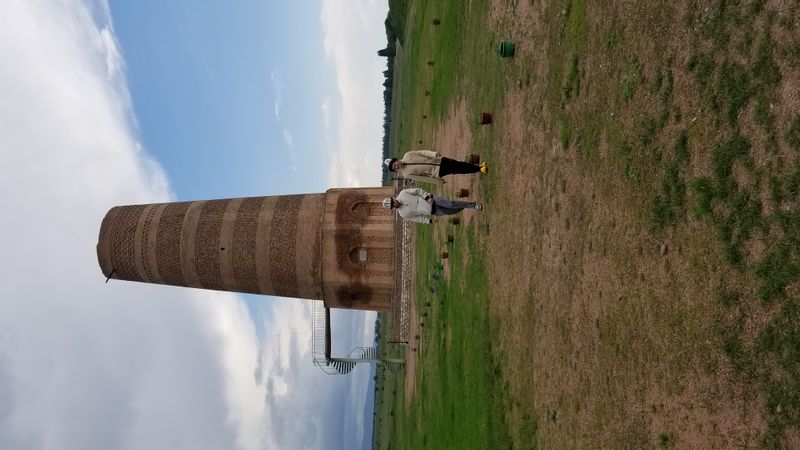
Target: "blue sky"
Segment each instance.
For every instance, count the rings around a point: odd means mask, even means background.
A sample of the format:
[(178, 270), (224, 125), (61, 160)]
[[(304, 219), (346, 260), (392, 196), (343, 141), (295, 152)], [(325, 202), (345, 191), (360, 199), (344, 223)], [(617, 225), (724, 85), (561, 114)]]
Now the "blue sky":
[(111, 4), (116, 33), (126, 60), (128, 81), (143, 143), (158, 159), (169, 175), (173, 189), (180, 198), (200, 198), (324, 191), (328, 186), (328, 173), (324, 158), (322, 105), (326, 98), (336, 96), (335, 63), (324, 56), (321, 2), (239, 1), (234, 8), (227, 2), (172, 1), (143, 0), (134, 2), (120, 1)]
[[(343, 377), (328, 377), (312, 365), (309, 350), (311, 338), (309, 302), (120, 282), (104, 284), (94, 251), (100, 219), (111, 206), (122, 204), (326, 191), (330, 187), (379, 185), (384, 60), (375, 54), (385, 43), (386, 1), (328, 0), (298, 2), (245, 0), (234, 2), (205, 1), (5, 0), (0, 18), (0, 206), (6, 213), (0, 227), (3, 248), (0, 289), (0, 449), (77, 449), (360, 448), (364, 435), (371, 433), (367, 368)], [(335, 352), (345, 353), (354, 345), (371, 344), (374, 314), (352, 313), (334, 315)]]

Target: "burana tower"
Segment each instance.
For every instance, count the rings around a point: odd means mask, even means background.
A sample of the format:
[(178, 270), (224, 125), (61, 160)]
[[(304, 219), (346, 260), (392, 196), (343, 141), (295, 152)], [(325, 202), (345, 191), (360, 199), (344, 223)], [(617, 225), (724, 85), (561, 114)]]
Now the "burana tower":
[(332, 189), (323, 194), (290, 195), (122, 206), (112, 208), (102, 221), (97, 248), (98, 259), (103, 274), (108, 278), (170, 285), (308, 299), (323, 300), (326, 308), (343, 308), (369, 310), (386, 310), (391, 308), (395, 282), (395, 219), (393, 211), (381, 208), (382, 199), (393, 194), (392, 187)]

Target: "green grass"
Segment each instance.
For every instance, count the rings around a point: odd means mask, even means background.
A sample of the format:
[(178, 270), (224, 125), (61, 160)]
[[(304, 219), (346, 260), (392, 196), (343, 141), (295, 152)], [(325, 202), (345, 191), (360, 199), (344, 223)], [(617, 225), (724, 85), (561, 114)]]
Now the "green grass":
[(714, 198), (714, 190), (713, 183), (709, 177), (699, 177), (692, 180), (691, 185), (691, 189), (695, 194), (695, 204), (694, 213), (699, 218), (700, 218), (712, 215), (712, 210)]
[(686, 195), (686, 184), (680, 174), (681, 164), (676, 160), (668, 166), (663, 176), (660, 193), (656, 195), (651, 205), (651, 220), (655, 229), (660, 229), (681, 219), (683, 214)]
[(762, 328), (752, 343), (741, 339), (744, 332), (745, 314), (738, 306), (740, 298), (737, 294), (733, 302), (722, 296), (722, 300), (728, 308), (730, 312), (726, 318), (716, 325), (718, 335), (725, 353), (738, 373), (754, 385), (764, 394), (766, 403), (767, 429), (759, 443), (761, 448), (783, 448), (781, 437), (784, 429), (800, 427), (800, 355), (800, 329), (796, 325), (800, 315), (800, 305), (794, 300), (785, 301), (767, 325)]
[(664, 83), (663, 89), (660, 90), (660, 97), (662, 105), (666, 108), (670, 106), (670, 100), (671, 102), (674, 86), (674, 75), (672, 71), (668, 69), (666, 79)]
[[(410, 405), (404, 403), (402, 374), (389, 374), (379, 380), (382, 403), (375, 416), (383, 420), (375, 434), (375, 448), (387, 449), (454, 448), (510, 448), (511, 436), (505, 417), (508, 401), (507, 386), (500, 375), (502, 361), (492, 351), (492, 337), (496, 331), (488, 312), (488, 292), (485, 268), (474, 259), (472, 264), (463, 266), (460, 246), (463, 239), (471, 239), (477, 230), (458, 230), (456, 245), (450, 249), (453, 280), (435, 283), (436, 293), (431, 292), (430, 267), (441, 258), (441, 248), (434, 249), (432, 227), (419, 226), (418, 230), (417, 259), (419, 273), (416, 302), (421, 325), (418, 336), (412, 336), (407, 351), (415, 351), (417, 357), (416, 392)], [(458, 2), (433, 1), (415, 3), (415, 15), (407, 23), (408, 34), (399, 71), (400, 83), (393, 142), (395, 154), (402, 154), (419, 140), (428, 141), (432, 128), (447, 115), (449, 108), (468, 89), (475, 93), (468, 100), (471, 111), (490, 110), (504, 92), (507, 81), (497, 69), (499, 64), (512, 64), (514, 61), (500, 60), (495, 49), (496, 38), (486, 33), (484, 17), (475, 12), (489, 7), (487, 2), (479, 0), (466, 8)], [(492, 194), (492, 174), (482, 182), (484, 201), (490, 201)], [(526, 437), (536, 439), (535, 419), (525, 424)], [(470, 254), (479, 255), (481, 250), (474, 241), (468, 240)], [(482, 157), (491, 159), (491, 145), (480, 149)], [(485, 74), (480, 77), (468, 76), (476, 73)], [(434, 19), (440, 20), (436, 27), (432, 23)]]
[[(791, 116), (781, 137), (772, 104), (778, 101), (775, 91), (782, 79), (780, 57), (791, 65), (798, 46), (793, 41), (783, 46), (775, 40), (773, 21), (764, 2), (720, 2), (712, 3), (707, 11), (691, 1), (683, 22), (698, 33), (691, 38), (693, 53), (685, 65), (696, 88), (699, 109), (686, 112), (676, 98), (671, 56), (648, 60), (628, 48), (625, 32), (614, 22), (599, 31), (593, 47), (591, 36), (579, 45), (569, 32), (570, 22), (557, 14), (550, 16), (556, 31), (550, 51), (550, 79), (570, 80), (562, 71), (568, 56), (591, 52), (607, 55), (603, 62), (612, 64), (610, 72), (618, 74), (612, 89), (617, 93), (617, 103), (606, 101), (606, 110), (632, 108), (626, 127), (618, 130), (613, 123), (598, 118), (603, 114), (582, 116), (578, 110), (595, 108), (592, 98), (605, 99), (599, 92), (581, 88), (581, 98), (576, 100), (566, 81), (561, 86), (560, 103), (550, 98), (550, 111), (563, 147), (573, 140), (576, 144), (595, 129), (613, 150), (608, 161), (617, 165), (613, 173), (635, 189), (646, 187), (642, 206), (652, 233), (661, 233), (667, 226), (681, 230), (684, 223), (697, 221), (709, 224), (717, 236), (716, 248), (737, 277), (750, 280), (753, 289), (724, 291), (719, 303), (727, 315), (716, 318), (727, 328), (719, 332), (720, 348), (736, 369), (770, 399), (769, 430), (762, 443), (766, 447), (774, 446), (784, 428), (797, 425), (798, 397), (791, 394), (800, 387), (797, 377), (786, 375), (800, 365), (800, 352), (789, 351), (797, 343), (800, 327), (782, 318), (793, 316), (788, 309), (762, 329), (757, 345), (745, 338), (744, 318), (730, 322), (731, 312), (754, 300), (767, 305), (796, 303), (794, 289), (800, 281), (800, 214), (793, 205), (800, 191), (800, 169), (795, 156), (779, 155), (779, 139), (795, 152), (800, 151), (800, 115)], [(761, 129), (757, 135), (745, 126), (743, 112), (752, 107), (752, 121)], [(675, 437), (666, 432), (659, 435), (655, 445), (665, 447), (675, 444)], [(603, 90), (603, 72), (585, 70), (588, 77)], [(767, 161), (754, 161), (753, 149), (767, 149)], [(778, 372), (768, 376), (755, 369), (761, 361)], [(602, 164), (593, 168), (599, 179), (608, 180)], [(567, 1), (567, 18), (573, 14), (574, 5)], [(770, 208), (765, 208), (764, 191), (769, 193)], [(693, 165), (698, 161), (708, 161), (702, 170)], [(783, 414), (775, 414), (774, 406), (782, 404)], [(700, 118), (702, 122), (683, 120), (684, 116)], [(645, 75), (647, 67), (653, 68), (649, 80)], [(793, 26), (783, 19), (783, 27)]]
[[(709, 172), (696, 177), (691, 181), (689, 190), (695, 218), (709, 221), (716, 231), (725, 260), (743, 277), (753, 280), (753, 294), (720, 288), (719, 302), (726, 312), (718, 318), (717, 332), (721, 348), (738, 374), (757, 387), (766, 399), (767, 430), (762, 436), (761, 447), (778, 448), (785, 429), (800, 426), (800, 378), (797, 374), (800, 367), (800, 332), (797, 297), (788, 291), (800, 281), (800, 213), (793, 207), (787, 209), (786, 205), (800, 190), (800, 172), (795, 164), (787, 164), (784, 156), (778, 155), (778, 139), (775, 115), (770, 104), (776, 101), (775, 91), (782, 78), (776, 59), (781, 50), (771, 36), (771, 20), (768, 16), (752, 53), (746, 45), (727, 50), (721, 43), (734, 37), (732, 25), (738, 22), (744, 27), (744, 40), (749, 39), (747, 29), (752, 26), (752, 19), (763, 11), (763, 2), (755, 2), (745, 8), (731, 4), (706, 28), (715, 48), (710, 54), (697, 53), (687, 65), (700, 89), (704, 90), (717, 128), (733, 130), (711, 147)], [(768, 308), (778, 305), (775, 314), (770, 314), (754, 340), (747, 338), (744, 325), (749, 318), (742, 306), (756, 301)], [(754, 102), (753, 121), (762, 129), (763, 137), (744, 134), (739, 127), (742, 111)], [(795, 116), (789, 120), (784, 142), (795, 151), (800, 148), (800, 120)], [(755, 162), (750, 154), (756, 145), (765, 148), (769, 156), (766, 162)], [(767, 192), (771, 208), (766, 210), (761, 195), (762, 190)], [(761, 251), (752, 254), (745, 251), (748, 246), (763, 247)], [(741, 63), (743, 55), (749, 62)]]
[(742, 248), (757, 229), (762, 229), (766, 226), (761, 217), (762, 205), (747, 188), (739, 185), (733, 175), (733, 165), (740, 161), (743, 167), (752, 172), (752, 162), (749, 157), (750, 142), (740, 135), (736, 135), (728, 140), (717, 145), (711, 155), (712, 163), (713, 187), (706, 177), (694, 181), (693, 187), (698, 195), (698, 203), (694, 210), (700, 215), (709, 215), (723, 244), (724, 254), (728, 262), (738, 268), (743, 268), (745, 263)]
[[(419, 227), (417, 241), (418, 291), (418, 311), (424, 325), (420, 332), (420, 337), (410, 344), (417, 349), (417, 392), (411, 404), (405, 408), (400, 397), (391, 407), (394, 411), (392, 428), (382, 432), (392, 436), (391, 442), (383, 441), (381, 448), (406, 449), (433, 448), (511, 448), (511, 438), (505, 415), (509, 402), (506, 385), (502, 378), (501, 362), (493, 352), (491, 342), (497, 326), (488, 317), (488, 292), (485, 266), (480, 263), (480, 247), (473, 241), (474, 230), (468, 229), (459, 233), (456, 241), (449, 249), (452, 278), (448, 281), (434, 282), (427, 276), (433, 266), (441, 257), (433, 242), (432, 227)], [(527, 438), (535, 440), (538, 427), (536, 419), (529, 416), (524, 423), (522, 432)], [(467, 265), (463, 263), (462, 243), (466, 245), (472, 257)], [(436, 288), (435, 294), (430, 291), (431, 285)]]
[(430, 109), (433, 117), (442, 117), (446, 107), (452, 99), (453, 93), (457, 91), (451, 88), (453, 84), (457, 86), (461, 57), (463, 50), (463, 42), (460, 36), (466, 24), (465, 9), (460, 7), (456, 2), (447, 3), (440, 8), (434, 8), (431, 16), (441, 19), (441, 24), (433, 29), (433, 47), (431, 51), (431, 60), (435, 61), (435, 66), (431, 66), (429, 70), (433, 72), (432, 77), (432, 94), (430, 100)]
[(734, 162), (747, 156), (750, 145), (749, 141), (740, 135), (737, 135), (727, 141), (716, 146), (712, 154), (712, 167), (713, 173), (720, 187), (724, 186), (728, 187), (735, 182), (731, 178)]
[(648, 146), (654, 141), (656, 134), (660, 129), (659, 122), (654, 117), (648, 116), (644, 116), (639, 122), (636, 130), (639, 144), (644, 147)]
[[(393, 434), (394, 422), (403, 408), (404, 388), (402, 371), (393, 372), (388, 370), (383, 370), (382, 366), (376, 371), (375, 404), (373, 422), (373, 449), (389, 448), (391, 440), (395, 437)], [(381, 325), (382, 338), (379, 344), (379, 351), (382, 358), (402, 358), (404, 351), (403, 346), (387, 343), (392, 339), (394, 331), (390, 314), (380, 313), (379, 318)]]
[(789, 63), (792, 67), (796, 67), (800, 66), (800, 42), (791, 42), (788, 46), (784, 51), (785, 52), (785, 56)]
[(800, 265), (798, 265), (797, 257), (793, 250), (785, 245), (779, 244), (769, 250), (765, 256), (755, 267), (755, 274), (763, 281), (758, 288), (758, 294), (761, 299), (766, 302), (784, 298), (785, 296), (785, 290), (788, 285), (797, 280), (800, 275)]
[(695, 81), (704, 89), (708, 88), (711, 84), (712, 79), (714, 72), (715, 66), (713, 58), (709, 53), (699, 53), (692, 56), (687, 63), (687, 69), (693, 73)]
[(792, 120), (787, 132), (786, 131), (785, 140), (789, 147), (796, 151), (800, 151), (800, 115), (796, 115)]
[(660, 433), (658, 437), (658, 444), (659, 448), (663, 449), (674, 448), (674, 435), (671, 433)]
[(560, 116), (560, 125), (559, 138), (561, 145), (563, 149), (567, 149), (569, 147), (571, 136), (569, 123), (565, 115)]
[(746, 104), (753, 95), (753, 89), (746, 68), (739, 64), (729, 61), (725, 61), (719, 66), (716, 88), (717, 95), (712, 104), (713, 110), (723, 112), (725, 117), (730, 125), (735, 124), (738, 118), (738, 113)]
[(632, 99), (636, 91), (637, 86), (641, 83), (641, 76), (639, 63), (636, 56), (629, 58), (622, 75), (621, 84), (621, 96), (624, 101), (628, 101)]
[(586, 46), (588, 34), (586, 17), (587, 5), (586, 0), (569, 0), (567, 8), (567, 25), (566, 29), (568, 41), (572, 42), (577, 49), (582, 49)]
[(563, 90), (564, 99), (567, 101), (574, 96), (578, 96), (580, 92), (580, 75), (578, 65), (578, 56), (574, 54), (571, 60)]
[[(505, 4), (489, 24), (489, 1), (462, 2), (393, 0), (415, 15), (402, 17), (407, 30), (396, 120), (396, 152), (402, 153), (421, 140), (428, 142), (452, 106), (466, 101), (473, 146), (489, 157), (502, 155), (494, 147), (502, 141), (504, 94), (515, 87), (535, 94), (522, 111), (534, 121), (549, 125), (545, 138), (566, 150), (553, 158), (576, 158), (579, 168), (569, 174), (624, 204), (625, 210), (610, 213), (638, 217), (631, 232), (646, 243), (667, 238), (676, 250), (663, 259), (665, 277), (680, 276), (680, 262), (686, 262), (703, 279), (720, 288), (710, 301), (688, 300), (708, 307), (695, 315), (672, 299), (618, 297), (612, 319), (597, 322), (601, 355), (609, 362), (636, 353), (646, 336), (638, 334), (632, 306), (651, 300), (667, 328), (693, 349), (708, 342), (707, 372), (714, 373), (717, 355), (729, 363), (724, 374), (765, 399), (765, 429), (756, 445), (777, 449), (785, 430), (800, 426), (800, 319), (797, 288), (800, 284), (800, 212), (795, 204), (800, 191), (800, 114), (787, 117), (771, 106), (782, 99), (776, 91), (784, 77), (783, 68), (800, 66), (800, 46), (792, 13), (775, 16), (765, 1), (662, 4), (645, 4), (622, 15), (590, 8), (581, 0), (548, 1), (541, 4), (543, 30), (531, 37), (528, 29), (515, 28), (514, 8)], [(491, 235), (488, 221), (478, 229), (460, 230), (452, 250), (453, 278), (429, 298), (420, 299), (425, 325), (420, 334), (416, 397), (408, 408), (402, 406), (402, 380), (387, 378), (384, 405), (393, 404), (394, 415), (379, 448), (484, 448), (535, 447), (541, 436), (552, 437), (583, 406), (578, 400), (607, 394), (602, 392), (566, 393), (574, 403), (536, 408), (532, 405), (512, 405), (523, 410), (510, 428), (508, 388), (501, 375), (507, 363), (493, 328), (497, 326), (487, 307), (486, 268), (477, 264), (484, 256), (473, 235)], [(620, 448), (681, 448), (681, 431), (668, 424), (648, 435), (639, 430), (641, 423), (606, 404), (582, 415), (603, 423), (624, 422), (612, 441)], [(529, 56), (519, 50), (514, 59), (499, 60), (496, 44), (502, 39), (545, 39), (546, 51)], [(418, 247), (423, 267), (439, 257), (430, 230), (422, 227)], [(494, 173), (481, 183), (486, 200), (506, 194)], [(496, 112), (496, 126), (480, 128), (471, 119), (484, 109)], [(568, 338), (569, 316), (551, 318), (560, 337)], [(608, 366), (628, 376), (644, 375), (645, 369), (632, 363), (628, 366)], [(650, 275), (631, 265), (622, 286)], [(685, 396), (686, 385), (678, 380), (668, 385), (671, 396)], [(666, 44), (671, 36), (685, 36), (686, 51)], [(709, 324), (702, 332), (682, 333), (697, 323)], [(643, 39), (653, 39), (655, 51), (637, 44)], [(469, 252), (469, 263), (463, 263), (462, 244)], [(681, 355), (658, 355), (679, 363)], [(593, 240), (597, 249), (614, 245)], [(571, 159), (553, 161), (568, 166)]]
[(771, 37), (769, 30), (769, 22), (767, 22), (753, 62), (750, 67), (751, 73), (758, 86), (765, 88), (773, 88), (777, 86), (781, 79), (780, 71), (773, 57), (776, 44)]

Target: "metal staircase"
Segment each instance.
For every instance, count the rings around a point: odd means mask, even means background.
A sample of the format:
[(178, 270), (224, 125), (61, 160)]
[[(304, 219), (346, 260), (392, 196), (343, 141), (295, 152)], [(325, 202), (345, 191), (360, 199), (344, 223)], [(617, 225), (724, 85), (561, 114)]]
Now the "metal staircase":
[(343, 358), (331, 357), (331, 339), (330, 312), (329, 308), (325, 308), (323, 301), (313, 301), (312, 306), (312, 353), (314, 364), (330, 375), (348, 374), (358, 363), (384, 364), (391, 370), (396, 371), (403, 367), (404, 359), (380, 359), (376, 347), (356, 347), (351, 350), (347, 357)]

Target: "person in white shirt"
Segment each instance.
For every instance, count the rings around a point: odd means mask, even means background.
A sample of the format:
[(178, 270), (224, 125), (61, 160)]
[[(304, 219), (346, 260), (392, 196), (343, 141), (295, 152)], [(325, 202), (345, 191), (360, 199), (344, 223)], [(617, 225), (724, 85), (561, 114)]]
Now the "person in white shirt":
[(429, 193), (419, 188), (408, 188), (401, 191), (396, 198), (388, 197), (383, 200), (383, 206), (388, 209), (395, 209), (403, 219), (425, 224), (433, 223), (433, 216), (449, 215), (456, 214), (465, 209), (471, 209), (482, 210), (483, 206), (481, 203), (469, 201), (449, 200)]

